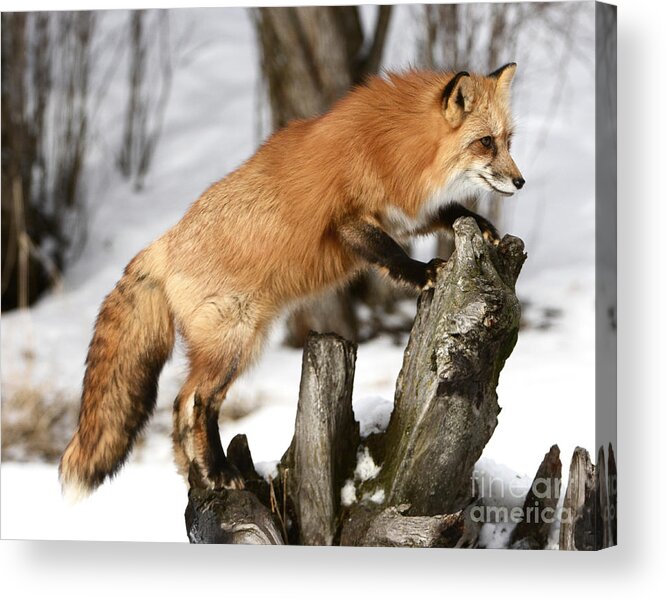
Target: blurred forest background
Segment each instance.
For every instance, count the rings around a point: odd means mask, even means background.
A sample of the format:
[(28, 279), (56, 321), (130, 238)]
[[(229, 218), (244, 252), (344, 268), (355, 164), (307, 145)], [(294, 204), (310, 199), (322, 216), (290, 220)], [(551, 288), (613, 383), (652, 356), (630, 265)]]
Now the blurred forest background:
[[(77, 421), (86, 352), (99, 305), (134, 255), (178, 221), (203, 190), (244, 162), (272, 132), (292, 119), (319, 114), (368, 75), (407, 68), (490, 71), (512, 60), (519, 64), (512, 95), (517, 128), (512, 152), (528, 184), (512, 198), (481, 197), (469, 200), (501, 229), (524, 238), (529, 256), (517, 286), (523, 309), (522, 334), (499, 382), (500, 422), (478, 466), (507, 480), (534, 473), (548, 439), (569, 456), (576, 445), (594, 448), (595, 128), (595, 4), (575, 3), (530, 3), (94, 11), (2, 14), (2, 338), (2, 536), (48, 539), (182, 540), (182, 486), (171, 457), (171, 406), (186, 373), (185, 353), (179, 342), (161, 377), (155, 414), (122, 474), (72, 514), (64, 509), (54, 466)], [(308, 329), (332, 330), (359, 342), (353, 401), (360, 414), (388, 414), (415, 308), (415, 296), (370, 272), (346, 289), (326, 295), (277, 323), (261, 360), (233, 386), (222, 408), (220, 428), (224, 445), (237, 433), (246, 433), (256, 463), (275, 461), (291, 441), (302, 360), (300, 345)], [(449, 237), (414, 239), (408, 250), (421, 261), (451, 253)], [(138, 497), (151, 506), (150, 519), (132, 504)], [(123, 523), (106, 518), (110, 510), (123, 513)], [(39, 496), (39, 512), (31, 508)]]

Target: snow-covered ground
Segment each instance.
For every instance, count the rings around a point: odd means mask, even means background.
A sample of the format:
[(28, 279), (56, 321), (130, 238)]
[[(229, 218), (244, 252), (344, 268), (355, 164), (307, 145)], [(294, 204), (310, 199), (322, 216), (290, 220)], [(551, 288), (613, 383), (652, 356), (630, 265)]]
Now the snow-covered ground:
[[(594, 450), (594, 75), (591, 65), (572, 59), (566, 81), (555, 81), (538, 59), (549, 52), (548, 38), (540, 37), (525, 55), (519, 55), (515, 99), (518, 127), (514, 155), (527, 181), (525, 190), (506, 201), (503, 229), (523, 238), (529, 255), (518, 285), (528, 323), (502, 373), (498, 391), (502, 410), (497, 428), (479, 465), (479, 471), (529, 481), (551, 443), (560, 444), (565, 479), (570, 458), (576, 444)], [(21, 389), (37, 390), (44, 398), (77, 404), (85, 354), (99, 303), (118, 278), (124, 266), (140, 249), (174, 223), (205, 188), (247, 158), (256, 148), (258, 75), (254, 37), (247, 12), (239, 8), (174, 11), (171, 26), (197, 36), (203, 43), (176, 70), (162, 138), (143, 192), (136, 193), (116, 176), (108, 151), (113, 135), (118, 135), (124, 85), (120, 72), (109, 89), (90, 156), (87, 187), (91, 222), (84, 252), (65, 274), (62, 289), (44, 298), (28, 311), (2, 316), (2, 405)], [(157, 416), (124, 471), (86, 502), (71, 509), (60, 499), (55, 465), (2, 462), (1, 531), (3, 538), (160, 540), (185, 541), (182, 517), (186, 491), (172, 467), (168, 434), (169, 412), (186, 367), (180, 347), (161, 377)], [(241, 418), (224, 422), (220, 428), (224, 445), (237, 433), (246, 433), (256, 462), (278, 460), (292, 437), (300, 372), (301, 353), (281, 346), (279, 325), (261, 361), (233, 387), (228, 403), (239, 407)], [(386, 415), (404, 350), (384, 337), (359, 347), (355, 386), (355, 410)], [(386, 67), (401, 68), (414, 62), (414, 26), (409, 17), (414, 8), (400, 6), (391, 30)], [(565, 86), (564, 99), (553, 112), (550, 100), (557, 86)], [(487, 544), (492, 545), (496, 530), (486, 530)], [(567, 101), (566, 89), (575, 89), (575, 102)]]

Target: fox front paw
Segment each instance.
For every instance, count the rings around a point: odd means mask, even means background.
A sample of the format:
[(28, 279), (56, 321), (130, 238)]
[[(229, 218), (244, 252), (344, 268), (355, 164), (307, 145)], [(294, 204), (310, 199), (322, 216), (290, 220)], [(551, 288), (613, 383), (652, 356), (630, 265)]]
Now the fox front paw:
[(477, 223), (485, 240), (494, 245), (494, 246), (498, 246), (500, 242), (501, 238), (499, 233), (495, 227), (491, 222), (486, 219), (482, 217), (477, 217)]
[(434, 288), (437, 276), (438, 270), (447, 263), (445, 260), (438, 258), (433, 258), (427, 263), (425, 271), (425, 283), (422, 287), (422, 290), (426, 290)]

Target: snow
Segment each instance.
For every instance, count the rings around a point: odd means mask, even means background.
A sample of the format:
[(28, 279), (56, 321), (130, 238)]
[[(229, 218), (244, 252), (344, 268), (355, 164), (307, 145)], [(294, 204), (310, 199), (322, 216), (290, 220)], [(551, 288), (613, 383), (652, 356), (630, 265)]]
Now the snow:
[[(357, 502), (357, 493), (356, 486), (370, 480), (374, 479), (379, 473), (381, 469), (381, 465), (377, 465), (371, 455), (368, 446), (361, 446), (357, 453), (357, 460), (353, 475), (353, 479), (346, 480), (341, 490), (341, 501), (343, 506), (349, 506)], [(370, 492), (365, 492), (362, 497), (362, 502), (370, 502), (381, 504), (385, 498), (385, 494), (383, 489), (379, 488)], [(374, 398), (378, 404), (383, 406), (386, 402), (381, 397)]]
[(348, 479), (342, 488), (341, 493), (341, 502), (343, 506), (350, 506), (357, 501), (356, 489), (354, 481), (352, 479)]
[(123, 541), (187, 542), (184, 520), (184, 510), (187, 503), (187, 492), (174, 466), (167, 464), (128, 464), (112, 484), (104, 486), (84, 502), (70, 505), (61, 497), (56, 465), (3, 463), (0, 472), (1, 479), (0, 496), (2, 507), (0, 525), (1, 539)]
[(277, 467), (280, 461), (275, 460), (273, 461), (265, 461), (255, 462), (255, 469), (259, 475), (267, 481), (275, 479), (278, 475), (278, 471)]
[[(499, 379), (498, 395), (502, 409), (496, 431), (477, 466), (477, 480), (485, 482), (495, 477), (506, 484), (514, 482), (521, 494), (498, 496), (490, 485), (483, 501), (503, 506), (518, 506), (544, 454), (554, 442), (560, 446), (566, 482), (569, 458), (576, 444), (594, 450), (594, 370), (594, 72), (580, 61), (570, 65), (570, 82), (553, 81), (547, 69), (530, 69), (549, 49), (543, 40), (532, 44), (529, 57), (520, 56), (514, 96), (519, 126), (513, 154), (527, 181), (524, 191), (505, 201), (502, 228), (524, 239), (529, 257), (517, 285), (527, 324)], [(117, 134), (124, 89), (120, 72), (110, 84), (88, 163), (89, 230), (83, 254), (64, 275), (61, 290), (45, 297), (28, 311), (3, 314), (1, 326), (2, 394), (4, 399), (25, 388), (36, 390), (46, 398), (78, 404), (85, 356), (98, 306), (132, 256), (176, 221), (206, 187), (249, 157), (261, 140), (257, 133), (258, 73), (254, 37), (247, 12), (241, 9), (178, 10), (172, 22), (177, 38), (192, 30), (202, 45), (176, 68), (162, 139), (143, 191), (136, 192), (116, 175), (108, 150)], [(170, 409), (187, 368), (180, 343), (161, 377), (156, 415), (125, 468), (85, 502), (71, 508), (60, 498), (55, 465), (2, 462), (2, 538), (186, 541), (182, 517), (186, 501), (185, 486), (174, 470), (170, 447)], [(225, 404), (221, 435), (225, 447), (236, 433), (246, 433), (258, 471), (268, 478), (292, 438), (300, 376), (301, 352), (281, 346), (282, 326), (278, 323), (261, 360), (234, 385)], [(353, 404), (363, 437), (386, 429), (404, 348), (383, 336), (358, 347)], [(414, 61), (414, 27), (409, 21), (410, 7), (398, 6), (390, 34), (386, 67), (401, 68)], [(571, 86), (576, 82), (575, 102), (563, 103), (555, 113), (548, 113), (550, 95), (557, 85)], [(485, 524), (481, 534), (485, 546), (500, 545), (511, 530), (502, 525)], [(363, 453), (357, 479), (370, 478), (379, 466)], [(355, 482), (348, 480), (341, 493), (344, 504), (356, 501)], [(431, 239), (418, 243), (418, 254), (432, 255)], [(369, 500), (380, 503), (384, 490), (375, 490)]]
[(376, 489), (378, 490), (364, 494), (363, 499), (364, 502), (371, 502), (377, 504), (382, 504), (385, 499), (385, 491), (381, 488)]
[(393, 408), (393, 401), (377, 396), (355, 397), (353, 404), (354, 417), (359, 424), (361, 438), (365, 438), (374, 433), (380, 433), (386, 430), (388, 425)]
[(382, 467), (376, 465), (367, 447), (363, 447), (357, 454), (357, 462), (354, 473), (355, 478), (361, 482), (364, 482), (375, 478)]
[(483, 458), (477, 462), (473, 475), (480, 500), (472, 510), (471, 517), (475, 522), (484, 522), (479, 535), (478, 546), (486, 548), (507, 548), (511, 533), (517, 524), (517, 520), (506, 518), (515, 509), (521, 509), (532, 482), (532, 478), (519, 474), (512, 469), (487, 458)]

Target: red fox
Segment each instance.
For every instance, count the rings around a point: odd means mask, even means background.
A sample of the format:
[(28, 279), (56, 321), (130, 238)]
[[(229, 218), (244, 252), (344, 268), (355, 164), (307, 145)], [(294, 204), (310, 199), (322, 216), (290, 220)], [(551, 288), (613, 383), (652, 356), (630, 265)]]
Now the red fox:
[(60, 480), (65, 493), (88, 494), (119, 469), (154, 409), (159, 373), (171, 354), (177, 330), (187, 345), (190, 372), (174, 403), (173, 441), (176, 464), (188, 482), (211, 487), (243, 488), (243, 480), (223, 452), (218, 429), (219, 409), (230, 386), (258, 354), (270, 325), (287, 305), (343, 283), (360, 271), (374, 265), (396, 280), (422, 289), (432, 284), (440, 259), (424, 263), (410, 257), (394, 239), (450, 227), (459, 216), (473, 216), (487, 239), (497, 243), (499, 234), (490, 222), (457, 202), (483, 189), (511, 195), (526, 183), (509, 153), (513, 129), (509, 103), (516, 63), (510, 63), (488, 75), (413, 71), (373, 77), (337, 102), (328, 113), (311, 119), (295, 121), (273, 135), (242, 166), (206, 190), (174, 227), (137, 255), (102, 304), (87, 358), (78, 426), (60, 461)]

